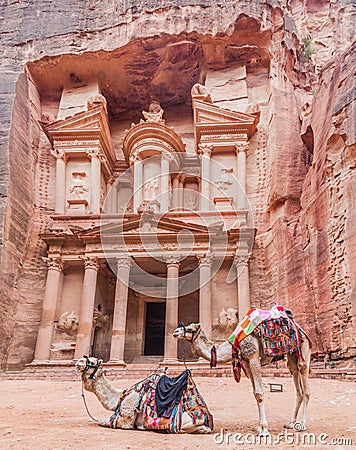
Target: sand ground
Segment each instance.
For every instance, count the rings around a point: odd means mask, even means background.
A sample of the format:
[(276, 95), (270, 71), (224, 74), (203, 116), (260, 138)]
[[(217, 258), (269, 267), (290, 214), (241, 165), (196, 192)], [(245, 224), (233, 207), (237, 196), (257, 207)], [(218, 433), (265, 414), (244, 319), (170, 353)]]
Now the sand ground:
[[(98, 427), (88, 416), (84, 408), (81, 396), (81, 383), (78, 374), (78, 381), (71, 382), (32, 380), (0, 380), (0, 449), (9, 449), (53, 450), (62, 449), (157, 449), (254, 449), (265, 448), (284, 449), (297, 448), (320, 449), (326, 448), (347, 449), (356, 448), (356, 417), (355, 382), (319, 379), (310, 379), (312, 393), (308, 417), (308, 432), (316, 435), (316, 444), (307, 441), (303, 446), (303, 433), (290, 432), (289, 437), (285, 435), (278, 444), (278, 433), (284, 432), (283, 425), (291, 414), (294, 402), (294, 391), (292, 380), (288, 378), (264, 378), (267, 414), (273, 442), (258, 444), (252, 428), (257, 425), (257, 409), (249, 381), (244, 377), (239, 385), (231, 378), (194, 378), (214, 417), (215, 423), (214, 433), (209, 435), (173, 435), (150, 432), (123, 430), (114, 430)], [(105, 417), (110, 415), (99, 403), (92, 393), (86, 393), (88, 407), (94, 417)], [(283, 383), (283, 392), (269, 392), (269, 382)], [(112, 384), (122, 389), (133, 384), (133, 380), (121, 380)], [(347, 440), (352, 440), (353, 446)], [(232, 434), (229, 438), (227, 432)]]

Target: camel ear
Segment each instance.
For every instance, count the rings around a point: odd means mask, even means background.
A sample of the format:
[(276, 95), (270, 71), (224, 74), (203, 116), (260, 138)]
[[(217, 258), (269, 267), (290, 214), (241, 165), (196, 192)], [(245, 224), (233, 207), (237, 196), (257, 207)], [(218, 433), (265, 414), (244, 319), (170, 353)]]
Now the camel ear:
[(197, 330), (201, 329), (201, 323), (197, 323), (196, 326)]
[(103, 362), (103, 360), (101, 359), (98, 360), (98, 365), (101, 366)]

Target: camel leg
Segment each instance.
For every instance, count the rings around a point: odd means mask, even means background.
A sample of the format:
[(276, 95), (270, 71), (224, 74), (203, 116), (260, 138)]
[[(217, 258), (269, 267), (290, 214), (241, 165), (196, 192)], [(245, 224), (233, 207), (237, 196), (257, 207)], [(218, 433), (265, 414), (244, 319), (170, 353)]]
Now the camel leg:
[(300, 373), (297, 366), (297, 361), (295, 355), (288, 355), (288, 367), (292, 375), (295, 386), (296, 394), (296, 401), (294, 410), (291, 418), (288, 423), (283, 426), (289, 429), (293, 429), (296, 422), (299, 409), (303, 399), (303, 393), (302, 389)]
[(267, 436), (270, 434), (268, 430), (268, 424), (265, 411), (264, 402), (264, 394), (262, 384), (261, 368), (258, 356), (257, 358), (250, 358), (247, 363), (248, 370), (250, 374), (255, 398), (257, 403), (259, 414), (259, 426), (258, 431), (260, 436)]
[(299, 370), (300, 376), (302, 382), (303, 392), (303, 408), (301, 420), (300, 422), (303, 430), (307, 429), (306, 428), (306, 418), (307, 408), (309, 401), (311, 393), (310, 394), (309, 381), (310, 359), (310, 347), (305, 345), (304, 348), (302, 346), (302, 353), (304, 356), (306, 362), (307, 363), (303, 365), (302, 370)]
[(213, 432), (212, 431), (212, 430), (204, 424), (204, 419), (198, 419), (194, 424), (193, 420), (187, 412), (184, 412), (182, 416), (182, 420), (180, 432), (183, 433), (201, 433), (205, 434)]

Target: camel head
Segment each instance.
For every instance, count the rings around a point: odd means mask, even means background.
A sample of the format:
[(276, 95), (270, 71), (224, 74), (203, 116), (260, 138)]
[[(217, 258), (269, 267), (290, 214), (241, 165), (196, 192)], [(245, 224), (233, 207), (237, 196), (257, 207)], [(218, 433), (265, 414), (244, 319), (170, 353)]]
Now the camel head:
[(76, 363), (76, 368), (81, 374), (83, 381), (92, 381), (96, 379), (100, 375), (103, 373), (102, 364), (103, 360), (93, 357), (88, 357), (84, 355), (83, 357), (79, 359)]
[(182, 323), (179, 323), (179, 326), (174, 330), (173, 335), (175, 338), (180, 339), (184, 339), (190, 342), (194, 341), (197, 338), (201, 331), (201, 324), (199, 323), (192, 323), (186, 326)]

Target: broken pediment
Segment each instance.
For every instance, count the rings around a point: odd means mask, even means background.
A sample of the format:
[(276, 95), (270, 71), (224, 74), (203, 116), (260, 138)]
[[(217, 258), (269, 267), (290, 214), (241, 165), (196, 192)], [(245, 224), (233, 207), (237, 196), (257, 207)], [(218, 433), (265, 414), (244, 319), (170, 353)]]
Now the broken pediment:
[(188, 223), (163, 217), (163, 218), (152, 216), (148, 219), (145, 219), (138, 216), (124, 220), (120, 220), (97, 227), (79, 231), (76, 236), (85, 241), (90, 241), (101, 237), (106, 238), (111, 238), (120, 235), (131, 235), (131, 236), (151, 233), (159, 235), (168, 235), (170, 234), (176, 236), (179, 232), (189, 230), (192, 234), (209, 235), (209, 231), (207, 227), (198, 224)]
[(196, 142), (197, 146), (202, 142), (228, 141), (235, 142), (244, 138), (251, 138), (257, 129), (257, 125), (259, 121), (260, 112), (252, 113), (247, 113), (237, 112), (222, 108), (209, 102), (194, 100), (193, 104), (194, 112), (194, 122), (196, 137)]
[(88, 110), (80, 112), (72, 116), (61, 120), (57, 120), (49, 124), (42, 123), (42, 126), (50, 141), (56, 150), (60, 148), (67, 153), (80, 152), (92, 142), (99, 144), (104, 155), (114, 164), (116, 157), (112, 142), (105, 102), (97, 102), (93, 101), (88, 104)]

